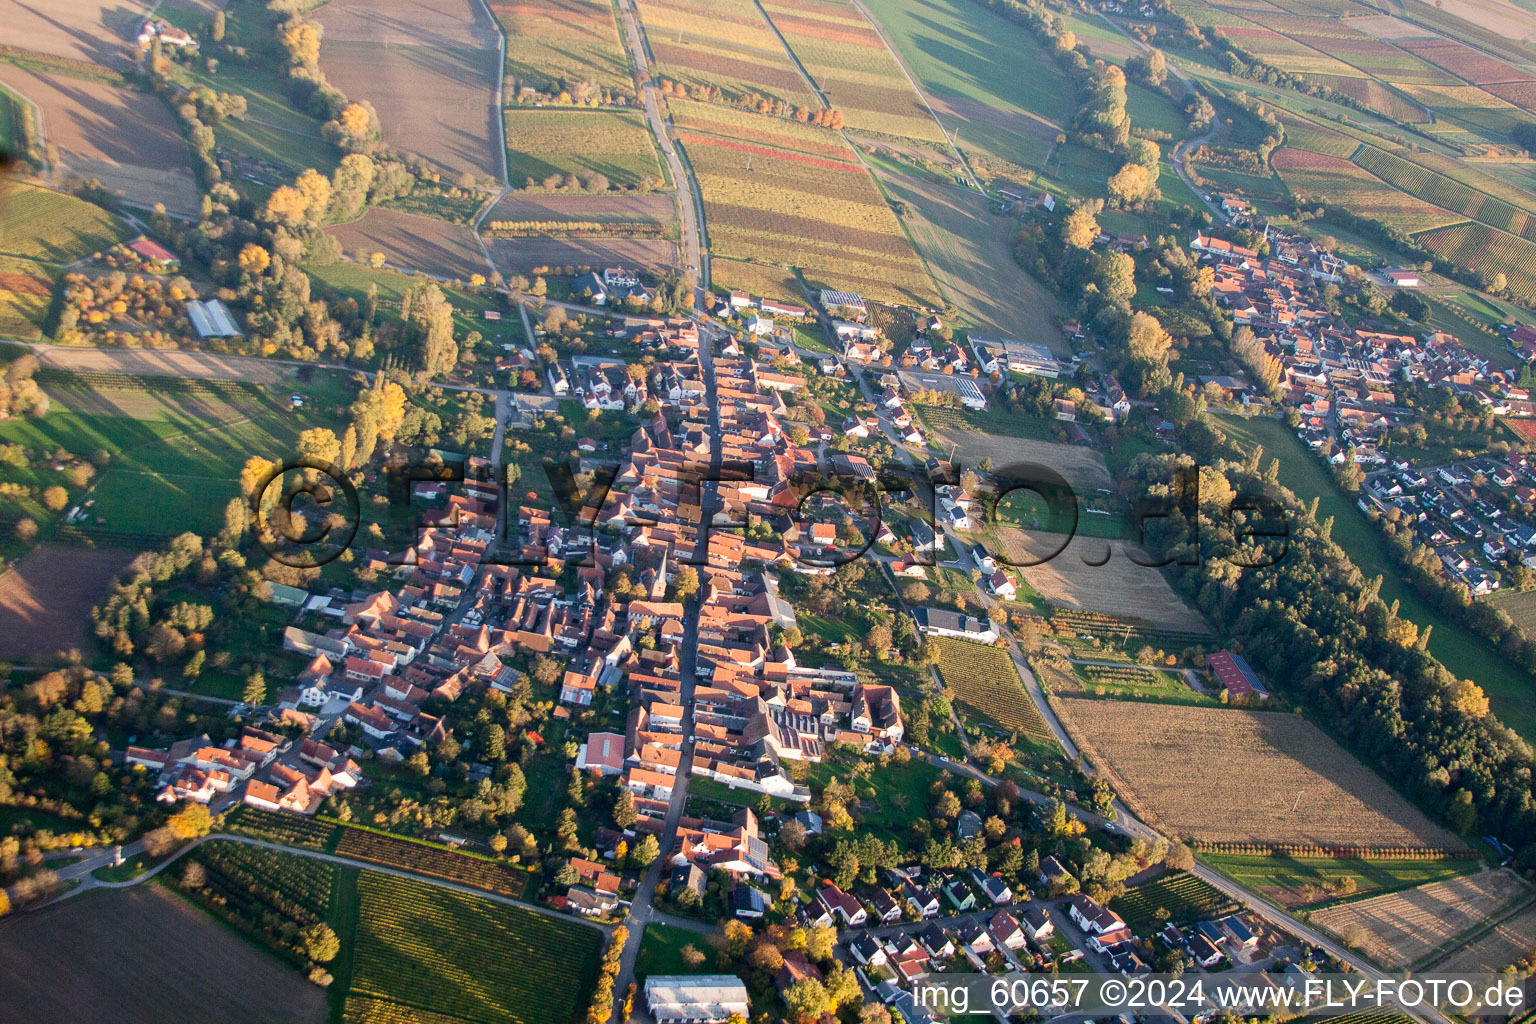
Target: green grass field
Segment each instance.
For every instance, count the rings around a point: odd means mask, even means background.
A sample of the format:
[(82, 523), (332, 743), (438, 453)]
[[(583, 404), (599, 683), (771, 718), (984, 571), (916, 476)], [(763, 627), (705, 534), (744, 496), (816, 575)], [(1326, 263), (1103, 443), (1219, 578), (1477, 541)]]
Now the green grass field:
[(1354, 498), (1339, 488), (1318, 458), (1306, 449), (1294, 433), (1278, 421), (1267, 419), (1244, 419), (1220, 416), (1221, 428), (1248, 445), (1261, 444), (1264, 450), (1263, 465), (1272, 457), (1280, 457), (1279, 481), (1305, 502), (1319, 496), (1319, 519), (1334, 518), (1332, 539), (1342, 546), (1366, 577), (1382, 575), (1381, 599), (1400, 602), (1399, 615), (1423, 627), (1434, 626), (1428, 649), (1452, 672), (1480, 684), (1489, 698), (1492, 711), (1506, 724), (1526, 738), (1536, 738), (1536, 680), (1498, 655), (1488, 644), (1451, 619), (1430, 608), (1401, 578), (1385, 537), (1358, 508)]
[[(341, 429), (340, 413), (347, 401), (344, 384), (327, 374), (295, 388), (315, 394), (314, 411), (296, 414), (288, 408), (285, 389), (281, 395), (256, 391), (219, 398), (158, 389), (156, 385), (96, 387), (50, 382), (45, 385), (54, 402), (43, 418), (0, 421), (0, 443), (17, 443), (35, 452), (62, 448), (86, 460), (104, 452), (107, 462), (87, 490), (69, 486), (71, 501), (94, 500), (83, 526), (134, 534), (163, 535), (189, 530), (206, 535), (220, 528), (225, 504), (239, 493), (240, 469), (252, 454), (283, 460), (295, 453), (298, 433), (315, 425)], [(0, 480), (41, 488), (65, 481), (35, 458), (29, 467), (0, 469)]]
[(635, 969), (635, 981), (643, 987), (645, 980), (653, 975), (698, 974), (710, 973), (714, 968), (708, 960), (695, 968), (687, 964), (682, 950), (690, 944), (707, 955), (711, 952), (706, 936), (678, 927), (661, 924), (646, 924)]
[(213, 74), (197, 66), (181, 72), (183, 82), (189, 87), (204, 85), (217, 91), (243, 96), (247, 103), (247, 115), (242, 118), (227, 118), (214, 128), (218, 145), (298, 171), (311, 167), (329, 175), (338, 162), (338, 150), (323, 139), (318, 121), (293, 108), (286, 99), (288, 83), (275, 67), (257, 63), (247, 64), (225, 61)]
[(1330, 890), (1336, 891), (1341, 879), (1353, 878), (1356, 894), (1393, 891), (1442, 880), (1476, 870), (1483, 865), (1478, 861), (1429, 861), (1421, 860), (1310, 858), (1224, 854), (1203, 854), (1200, 860), (1246, 887), (1288, 907), (1298, 907), (1328, 899)]
[[(1070, 79), (1062, 73), (1040, 43), (1025, 28), (966, 0), (936, 0), (918, 5), (889, 0), (870, 0), (865, 4), (924, 92), (933, 99), (943, 125), (953, 133), (958, 129), (961, 149), (980, 148), (997, 159), (1023, 167), (1036, 167), (1056, 133), (1056, 126), (1071, 116), (1074, 100)], [(997, 74), (999, 68), (1010, 68), (1009, 74)]]
[(1011, 219), (990, 213), (986, 198), (949, 180), (937, 181), (912, 165), (872, 156), (868, 157), (886, 194), (906, 207), (900, 221), (946, 300), (960, 310), (962, 322), (982, 334), (1034, 338), (1060, 352), (1066, 352), (1065, 339), (1053, 324), (1059, 309), (1055, 296), (1019, 269), (1007, 245)]

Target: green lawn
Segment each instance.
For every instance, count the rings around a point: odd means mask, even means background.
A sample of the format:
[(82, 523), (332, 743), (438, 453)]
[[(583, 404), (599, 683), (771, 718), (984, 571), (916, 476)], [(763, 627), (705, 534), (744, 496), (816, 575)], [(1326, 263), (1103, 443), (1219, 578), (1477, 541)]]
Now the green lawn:
[[(398, 320), (401, 298), (411, 285), (428, 279), (388, 269), (376, 269), (345, 261), (320, 266), (308, 265), (304, 268), (314, 282), (363, 304), (370, 283), (376, 285), (381, 320)], [(518, 321), (514, 310), (499, 325), (483, 321), (479, 315), (484, 309), (501, 308), (500, 300), (491, 293), (465, 288), (441, 286), (445, 296), (455, 309), (454, 328), (456, 337), (462, 338), (474, 330), (489, 338), (499, 330), (509, 330)], [(517, 335), (520, 339), (523, 333), (519, 329)]]
[(1279, 481), (1305, 503), (1319, 495), (1319, 519), (1335, 518), (1331, 537), (1342, 546), (1367, 578), (1382, 575), (1381, 597), (1385, 602), (1400, 601), (1399, 614), (1422, 627), (1434, 626), (1428, 649), (1455, 675), (1473, 680), (1485, 690), (1493, 711), (1500, 719), (1527, 739), (1536, 738), (1536, 679), (1502, 658), (1492, 647), (1452, 619), (1431, 608), (1403, 581), (1384, 534), (1359, 510), (1354, 498), (1338, 487), (1320, 459), (1305, 448), (1293, 432), (1277, 420), (1223, 416), (1218, 418), (1224, 430), (1247, 444), (1260, 443), (1264, 449), (1263, 466), (1273, 457), (1280, 457)]
[[(1133, 130), (1137, 128), (1167, 133), (1176, 140), (1187, 134), (1187, 122), (1185, 117), (1170, 98), (1136, 81), (1127, 81), (1127, 111), (1130, 116)], [(1160, 143), (1165, 152), (1171, 152), (1172, 142)]]
[(291, 169), (296, 173), (310, 167), (329, 175), (338, 162), (339, 153), (321, 137), (320, 122), (291, 107), (286, 98), (288, 83), (275, 67), (260, 62), (244, 65), (228, 59), (212, 74), (200, 66), (182, 71), (181, 80), (190, 87), (205, 85), (219, 92), (242, 95), (247, 103), (247, 115), (242, 118), (227, 118), (214, 128), (217, 144)]
[(635, 967), (635, 981), (642, 986), (650, 975), (707, 974), (714, 969), (711, 961), (707, 960), (696, 967), (688, 965), (683, 954), (684, 947), (691, 945), (707, 955), (711, 953), (706, 936), (679, 927), (652, 923), (645, 926)]
[(1250, 889), (1290, 907), (1300, 906), (1327, 898), (1326, 889), (1346, 877), (1354, 878), (1357, 894), (1398, 890), (1445, 879), (1480, 869), (1482, 862), (1473, 860), (1437, 861), (1381, 859), (1297, 858), (1293, 857), (1223, 854), (1204, 854), (1200, 859), (1211, 867)]

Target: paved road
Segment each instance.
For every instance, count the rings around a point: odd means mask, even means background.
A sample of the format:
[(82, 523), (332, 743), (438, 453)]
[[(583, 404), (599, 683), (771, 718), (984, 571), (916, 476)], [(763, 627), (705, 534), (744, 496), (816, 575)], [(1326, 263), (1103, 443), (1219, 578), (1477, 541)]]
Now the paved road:
[[(646, 924), (656, 922), (676, 925), (683, 920), (666, 914), (654, 906), (656, 888), (668, 865), (670, 853), (677, 841), (678, 826), (687, 802), (694, 745), (694, 722), (692, 706), (696, 684), (698, 636), (701, 602), (696, 596), (690, 603), (685, 619), (680, 661), (683, 736), (679, 763), (663, 829), (658, 838), (661, 854), (644, 875), (633, 899), (627, 921), (628, 932), (614, 989), (614, 1008), (610, 1021), (617, 1021), (628, 986), (634, 979), (634, 970)], [(713, 332), (702, 330), (699, 358), (706, 388), (706, 403), (710, 411), (711, 458), (712, 476), (717, 476), (721, 461), (721, 430), (713, 362)], [(721, 505), (712, 485), (705, 483), (700, 498), (702, 523), (709, 523)], [(636, 1005), (632, 1020), (644, 1023), (649, 1017), (643, 1006)]]
[(645, 114), (674, 180), (678, 207), (682, 221), (682, 236), (685, 251), (687, 277), (701, 291), (709, 288), (709, 270), (702, 201), (691, 167), (687, 166), (668, 134), (666, 124), (661, 114), (656, 87), (652, 82), (642, 26), (633, 0), (625, 0), (620, 6), (625, 38), (642, 95)]

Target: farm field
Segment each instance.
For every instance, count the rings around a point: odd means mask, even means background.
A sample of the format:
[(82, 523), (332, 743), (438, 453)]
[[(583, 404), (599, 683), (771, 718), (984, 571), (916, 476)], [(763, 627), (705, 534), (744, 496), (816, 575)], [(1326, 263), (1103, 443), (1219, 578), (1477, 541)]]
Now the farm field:
[(654, 71), (659, 77), (692, 86), (717, 86), (728, 100), (735, 101), (755, 95), (769, 100), (814, 110), (822, 106), (791, 60), (782, 42), (753, 0), (641, 0), (636, 4), (656, 61)]
[(505, 275), (539, 272), (541, 268), (571, 266), (599, 267), (618, 264), (658, 273), (677, 268), (678, 262), (678, 245), (673, 240), (608, 236), (587, 236), (583, 237), (530, 237), (506, 239), (487, 239), (486, 243), (496, 267)]
[(659, 187), (664, 176), (651, 133), (639, 112), (610, 110), (514, 109), (505, 111), (505, 125), (509, 156), (508, 173), (511, 186), (518, 188), (538, 186), (555, 174), (568, 177), (601, 175), (609, 184), (591, 190), (600, 192), (612, 187), (622, 189)]
[(1055, 322), (1061, 311), (1056, 298), (1015, 264), (1007, 240), (1012, 219), (988, 213), (986, 199), (973, 190), (909, 173), (888, 161), (875, 159), (876, 174), (891, 198), (906, 205), (903, 223), (933, 275), (944, 298), (960, 310), (964, 322), (979, 333), (1043, 342), (1060, 355), (1070, 352)]
[(618, 96), (633, 97), (634, 89), (627, 57), (617, 29), (612, 5), (602, 0), (525, 0), (491, 3), (492, 10), (504, 28), (507, 41), (505, 74), (507, 103), (512, 103), (523, 86), (540, 92), (555, 92), (587, 81)]
[(1536, 945), (1536, 907), (1528, 907), (1502, 921), (1489, 931), (1476, 935), (1445, 959), (1436, 962), (1436, 970), (1472, 973), (1497, 971), (1528, 955)]
[(426, 1019), (438, 1024), (460, 1021), (492, 1024), (572, 1024), (588, 1005), (602, 939), (599, 930), (573, 920), (557, 920), (529, 911), (364, 870), (357, 880), (358, 914), (350, 987), (345, 997), (343, 1020), (350, 1024)]
[[(882, 301), (931, 305), (938, 301), (928, 275), (867, 169), (850, 161), (851, 151), (839, 160), (760, 145), (745, 124), (736, 138), (692, 132), (678, 132), (701, 187), (712, 253), (727, 257), (800, 268), (812, 288), (827, 286), (851, 291)], [(760, 117), (755, 120), (774, 132), (780, 120)]]
[[(1203, 619), (1176, 594), (1158, 569), (1133, 563), (1128, 555), (1133, 546), (1129, 541), (1107, 541), (1079, 534), (1073, 537), (1057, 555), (1037, 565), (1023, 565), (1017, 570), (1048, 604), (1058, 607), (1129, 616), (1141, 619), (1160, 629), (1193, 634), (1209, 633)], [(1065, 536), (1004, 526), (995, 529), (1001, 553), (1012, 562), (1026, 562), (1044, 557), (1060, 546)], [(1109, 560), (1095, 566), (1087, 563), (1101, 560), (1108, 548)]]
[(1215, 887), (1188, 872), (1174, 872), (1129, 889), (1121, 897), (1110, 902), (1109, 907), (1138, 933), (1151, 933), (1161, 927), (1158, 913), (1159, 909), (1168, 911), (1167, 920), (1178, 923), (1209, 920), (1238, 910), (1238, 904)]
[(101, 0), (54, 0), (45, 6), (18, 0), (0, 0), (0, 23), (6, 26), (6, 44), (37, 52), (121, 69), (127, 67), (134, 39), (151, 4), (138, 0), (122, 3), (106, 3)]
[(1496, 594), (1491, 600), (1496, 607), (1510, 615), (1511, 619), (1529, 636), (1536, 637), (1536, 590), (1523, 592), (1503, 591)]
[(1478, 861), (1403, 859), (1361, 859), (1318, 857), (1300, 858), (1277, 854), (1269, 856), (1215, 853), (1200, 854), (1201, 860), (1244, 886), (1287, 908), (1299, 908), (1330, 899), (1345, 878), (1353, 880), (1355, 895), (1367, 895), (1374, 891), (1404, 889), (1444, 880), (1479, 869), (1483, 865)]
[(771, 118), (746, 110), (698, 102), (675, 94), (667, 98), (667, 108), (672, 122), (678, 129), (750, 142), (848, 163), (856, 163), (857, 157), (836, 131), (787, 118)]
[[(325, 993), (296, 971), (154, 884), (127, 889), (90, 892), (34, 914), (15, 915), (0, 923), (0, 989), (5, 990), (7, 1013), (26, 1020), (111, 1020), (131, 1024), (199, 1020), (249, 1024), (264, 1024), (276, 1020), (316, 1024), (325, 1019)], [(81, 949), (114, 950), (114, 955), (94, 958), (88, 971), (80, 968)], [(198, 970), (166, 970), (166, 963), (199, 964)]]
[(716, 288), (744, 290), (755, 296), (771, 298), (789, 302), (804, 303), (805, 296), (798, 280), (792, 272), (773, 266), (714, 257), (710, 262), (711, 282)]
[(494, 101), (498, 73), (498, 33), (477, 0), (395, 0), (387, 5), (374, 0), (330, 0), (315, 15), (325, 30), (320, 63), (328, 78), (352, 100), (369, 100), (377, 109), (386, 143), (406, 154), (417, 154), (446, 176), (501, 181), (501, 156), (497, 151), (497, 111)]
[(677, 218), (673, 197), (664, 194), (646, 195), (579, 195), (511, 193), (501, 199), (486, 216), (484, 228), (498, 222), (517, 223), (535, 222), (556, 225), (562, 222), (576, 222), (624, 225), (644, 225), (665, 228), (675, 225)]
[(1102, 456), (1097, 448), (1037, 439), (1033, 437), (968, 429), (958, 425), (950, 426), (935, 419), (935, 432), (942, 437), (940, 448), (954, 446), (967, 465), (979, 463), (983, 458), (991, 458), (996, 466), (1001, 468), (1020, 463), (1034, 463), (1049, 466), (1063, 475), (1071, 486), (1083, 492), (1110, 488), (1113, 482)]
[[(959, 135), (959, 146), (974, 158), (981, 149), (981, 162), (1031, 168), (1041, 163), (1059, 128), (1072, 116), (1074, 101), (1071, 84), (1036, 38), (1021, 26), (967, 0), (937, 0), (917, 6), (893, 0), (866, 0), (865, 6), (919, 84), (945, 127)], [(1016, 68), (1016, 73), (996, 74), (999, 67)]]
[(0, 332), (35, 341), (40, 335), (51, 301), (58, 267), (127, 239), (127, 226), (106, 210), (72, 196), (16, 181), (0, 181)]
[(1356, 163), (1395, 187), (1438, 206), (1458, 213), (1498, 229), (1531, 238), (1536, 235), (1536, 218), (1531, 214), (1536, 208), (1536, 196), (1527, 196), (1517, 202), (1499, 198), (1398, 156), (1373, 147), (1363, 147), (1354, 159)]
[(0, 255), (51, 264), (64, 264), (99, 251), (129, 237), (127, 227), (110, 213), (92, 204), (65, 194), (14, 181), (0, 182)]
[(43, 367), (78, 373), (112, 373), (150, 377), (185, 377), (194, 379), (240, 381), (255, 383), (273, 383), (283, 379), (290, 368), (255, 358), (170, 350), (142, 350), (48, 347), (37, 353)]
[[(1311, 723), (1291, 714), (1056, 697), (1051, 703), (1086, 756), (1103, 771), (1135, 814), (1167, 833), (1206, 843), (1297, 844), (1331, 848), (1464, 848), (1455, 836), (1435, 825)], [(1220, 750), (1241, 758), (1242, 771), (1234, 771)]]
[(0, 256), (0, 335), (11, 335), (28, 340), (35, 340), (39, 337), (50, 305), (54, 282), (52, 269), (36, 262)]
[(105, 596), (113, 576), (128, 564), (135, 552), (116, 548), (86, 548), (62, 545), (41, 544), (0, 575), (0, 657), (17, 658), (84, 647), (89, 638), (90, 610)]
[(1463, 223), (1416, 235), (1414, 239), (1448, 262), (1473, 270), (1490, 279), (1496, 274), (1504, 273), (1511, 291), (1529, 300), (1536, 295), (1536, 244), (1521, 237), (1498, 231), (1481, 224)]
[(849, 128), (940, 143), (944, 135), (881, 36), (849, 0), (767, 0), (762, 5), (773, 24), (827, 100), (826, 104), (842, 113)]
[(1319, 518), (1334, 517), (1333, 540), (1344, 548), (1366, 579), (1382, 575), (1381, 597), (1385, 602), (1399, 601), (1399, 615), (1423, 627), (1432, 626), (1429, 651), (1458, 677), (1475, 679), (1489, 697), (1491, 708), (1501, 721), (1525, 737), (1536, 737), (1536, 695), (1530, 675), (1499, 656), (1491, 647), (1424, 602), (1412, 588), (1403, 583), (1383, 534), (1359, 510), (1352, 497), (1341, 491), (1320, 462), (1284, 424), (1272, 419), (1220, 417), (1221, 429), (1251, 445), (1262, 444), (1265, 458), (1280, 457), (1279, 482), (1305, 503), (1319, 497)]
[(490, 269), (470, 228), (427, 217), (381, 208), (373, 208), (357, 221), (326, 228), (346, 253), (364, 261), (374, 253), (382, 253), (389, 265), (445, 278), (467, 279), (473, 274), (489, 275)]
[(1407, 232), (1420, 231), (1448, 225), (1464, 219), (1463, 215), (1434, 205), (1394, 188), (1346, 158), (1282, 146), (1273, 155), (1270, 161), (1287, 188), (1297, 199), (1326, 198), (1330, 201), (1347, 205), (1351, 210)]
[(1378, 962), (1389, 967), (1407, 967), (1530, 892), (1529, 887), (1509, 870), (1486, 871), (1315, 911), (1309, 920), (1361, 949)]
[(1001, 649), (968, 641), (937, 637), (933, 641), (941, 652), (939, 671), (946, 685), (952, 689), (959, 701), (1008, 730), (1049, 742), (1054, 742), (1047, 724), (1027, 692), (1008, 653)]
[(153, 94), (121, 89), (94, 81), (63, 77), (0, 62), (0, 83), (35, 103), (43, 113), (46, 143), (58, 148), (60, 171), (74, 177), (98, 179), (106, 188), (126, 201), (148, 207), (160, 202), (173, 212), (196, 216), (201, 195), (190, 168), (190, 153), (167, 106)]
[(526, 884), (526, 875), (499, 863), (408, 840), (354, 828), (343, 829), (336, 851), (339, 855), (423, 874), (513, 898), (521, 897)]

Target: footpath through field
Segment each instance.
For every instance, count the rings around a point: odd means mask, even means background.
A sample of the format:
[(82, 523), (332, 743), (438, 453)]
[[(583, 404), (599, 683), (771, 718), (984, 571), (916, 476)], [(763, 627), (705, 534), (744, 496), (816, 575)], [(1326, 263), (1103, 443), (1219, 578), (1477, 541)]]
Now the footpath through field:
[[(58, 870), (57, 875), (62, 882), (80, 881), (78, 886), (35, 909), (56, 903), (94, 888), (127, 888), (152, 879), (198, 847), (211, 842), (231, 842), (398, 877), (525, 910), (550, 918), (582, 924), (608, 933), (612, 927), (535, 904), (438, 878), (358, 859), (226, 833), (213, 833), (194, 840), (145, 873), (129, 880), (110, 882), (93, 877), (92, 872), (110, 863), (113, 855), (107, 851)], [(125, 860), (144, 852), (143, 840), (122, 848), (121, 853)]]

